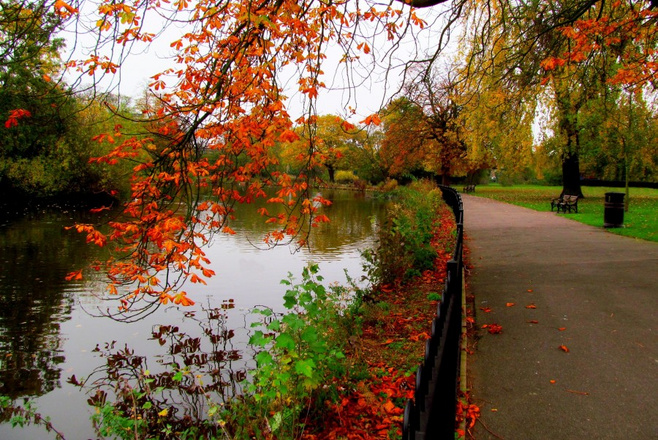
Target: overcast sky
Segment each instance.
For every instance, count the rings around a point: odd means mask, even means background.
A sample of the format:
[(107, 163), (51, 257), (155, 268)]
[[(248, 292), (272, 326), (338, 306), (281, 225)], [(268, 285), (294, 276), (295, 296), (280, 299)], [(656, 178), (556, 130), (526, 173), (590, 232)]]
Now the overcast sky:
[[(325, 75), (322, 79), (329, 89), (321, 92), (318, 102), (318, 113), (323, 114), (338, 114), (344, 116), (348, 115), (348, 107), (356, 107), (356, 115), (350, 118), (354, 123), (379, 110), (400, 87), (401, 68), (388, 71), (388, 84), (386, 84), (386, 69), (379, 67), (372, 71), (368, 69), (357, 69), (353, 71), (354, 82), (360, 83), (357, 88), (349, 88), (345, 70), (338, 68), (338, 60), (342, 54), (338, 48), (328, 48), (326, 53), (327, 57), (324, 67)], [(149, 45), (135, 46), (130, 56), (126, 59), (117, 75), (98, 78), (101, 91), (108, 91), (125, 96), (138, 97), (143, 93), (153, 75), (173, 66), (171, 58), (172, 52), (169, 44), (184, 33), (186, 29), (179, 27), (168, 27), (165, 34)], [(414, 41), (409, 36), (402, 41), (401, 47), (396, 54), (394, 64), (401, 64), (414, 56), (417, 51), (434, 51), (444, 24), (437, 16), (447, 8), (440, 5), (436, 7), (417, 11), (418, 15), (432, 25), (419, 33)], [(64, 34), (69, 52), (76, 48), (72, 58), (83, 59), (95, 45), (95, 38), (84, 32), (85, 27), (91, 28), (96, 18), (83, 8), (81, 12), (82, 19), (76, 31), (71, 25)], [(295, 79), (291, 77), (287, 91), (289, 99), (288, 110), (293, 119), (301, 114), (302, 107)], [(157, 17), (147, 18), (145, 24), (149, 27), (148, 31), (157, 32), (162, 25), (158, 21)], [(389, 43), (384, 39), (373, 49), (373, 55), (385, 49)], [(88, 85), (92, 82), (90, 77), (82, 77), (82, 83)], [(72, 81), (73, 76), (69, 75), (67, 80)], [(90, 23), (84, 24), (86, 18)]]

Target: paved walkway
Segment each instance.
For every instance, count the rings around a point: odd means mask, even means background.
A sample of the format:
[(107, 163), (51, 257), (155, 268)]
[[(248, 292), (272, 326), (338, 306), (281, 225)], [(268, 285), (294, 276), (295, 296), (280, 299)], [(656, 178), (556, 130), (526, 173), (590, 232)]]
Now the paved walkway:
[(502, 334), (491, 334), (480, 328), (474, 355), (469, 357), (469, 375), (471, 394), (482, 410), (481, 421), (475, 426), (475, 439), (533, 440), (610, 439), (621, 440), (658, 439), (658, 244), (621, 237), (549, 212), (538, 212), (472, 196), (464, 196), (466, 241), (474, 267), (467, 287), (475, 297), (476, 326), (494, 323), (502, 325)]

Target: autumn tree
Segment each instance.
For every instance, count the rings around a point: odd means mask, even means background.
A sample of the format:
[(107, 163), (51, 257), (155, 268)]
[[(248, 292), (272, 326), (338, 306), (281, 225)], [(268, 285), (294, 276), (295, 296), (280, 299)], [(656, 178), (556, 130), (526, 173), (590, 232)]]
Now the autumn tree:
[(422, 111), (423, 116), (419, 125), (421, 138), (424, 142), (426, 151), (422, 169), (441, 177), (444, 184), (449, 184), (450, 177), (456, 175), (465, 175), (474, 170), (475, 162), (469, 162), (463, 115), (465, 98), (460, 92), (456, 79), (452, 77), (452, 69), (435, 69), (431, 76), (424, 72), (412, 82), (408, 83), (405, 90), (406, 94)]
[[(572, 38), (574, 25), (579, 26), (583, 23), (600, 23), (593, 27), (604, 26), (610, 17), (624, 21), (636, 6), (630, 3), (610, 5), (606, 3), (565, 1), (561, 2), (524, 2), (514, 3), (500, 2), (489, 8), (471, 7), (466, 23), (470, 54), (464, 71), (491, 75), (492, 80), (481, 81), (481, 84), (502, 84), (503, 88), (527, 104), (528, 112), (537, 109), (538, 98), (550, 96), (550, 100), (542, 103), (546, 107), (555, 109), (553, 114), (557, 119), (554, 133), (562, 139), (559, 153), (562, 159), (564, 193), (581, 194), (579, 158), (582, 151), (580, 111), (591, 102), (611, 92), (615, 77), (633, 63), (626, 63), (626, 56), (614, 44), (604, 45), (579, 44)], [(637, 53), (640, 47), (655, 46), (655, 40), (641, 38), (643, 34), (637, 28), (627, 34), (626, 43), (637, 48), (630, 52)], [(649, 27), (654, 13), (642, 14)], [(596, 39), (596, 32), (585, 32), (588, 36)], [(630, 70), (640, 71), (637, 67)]]
[[(295, 126), (315, 130), (317, 99), (325, 85), (322, 77), (326, 50), (334, 46), (344, 53), (342, 64), (348, 69), (381, 51), (372, 41), (379, 34), (391, 48), (404, 34), (422, 29), (425, 24), (408, 5), (375, 6), (362, 10), (344, 2), (270, 0), (251, 2), (178, 1), (171, 3), (101, 1), (98, 5), (82, 2), (75, 5), (59, 0), (53, 5), (62, 20), (75, 20), (78, 29), (92, 29), (98, 42), (85, 58), (67, 63), (70, 72), (93, 78), (118, 73), (125, 54), (172, 34), (172, 68), (153, 76), (149, 90), (158, 103), (140, 117), (158, 131), (149, 139), (117, 131), (102, 139), (112, 151), (98, 159), (99, 164), (133, 161), (132, 187), (121, 221), (111, 222), (109, 234), (89, 225), (77, 225), (77, 229), (86, 234), (88, 241), (103, 246), (110, 242), (117, 243), (116, 256), (105, 268), (110, 278), (109, 293), (118, 294), (125, 312), (141, 301), (145, 308), (133, 309), (138, 315), (153, 310), (153, 306), (171, 301), (184, 305), (192, 302), (181, 288), (182, 281), (201, 282), (213, 273), (202, 249), (213, 232), (233, 233), (229, 224), (241, 205), (261, 197), (280, 209), (262, 208), (261, 215), (274, 228), (263, 240), (271, 245), (305, 237), (299, 233), (327, 218), (315, 213), (324, 201), (311, 191), (315, 168), (328, 165), (318, 136), (310, 136), (305, 140), (302, 168), (285, 172), (272, 152), (277, 145), (299, 141)], [(289, 88), (284, 85), (293, 83), (304, 107), (301, 117), (292, 118), (287, 109)], [(185, 32), (166, 33), (176, 23), (186, 23)], [(277, 188), (276, 195), (267, 195), (265, 187)], [(149, 20), (158, 21), (154, 29)]]
[(439, 76), (429, 76), (424, 70), (418, 77), (406, 84), (403, 97), (394, 100), (381, 112), (382, 120), (382, 138), (377, 153), (380, 166), (386, 176), (397, 177), (420, 173), (427, 175), (440, 176), (447, 185), (450, 176), (467, 174), (470, 166), (468, 159), (462, 115), (463, 106), (458, 100), (455, 84)]
[[(314, 168), (321, 165), (322, 157), (313, 136), (307, 142), (304, 166), (292, 173), (282, 171), (272, 150), (275, 145), (298, 140), (293, 127), (316, 124), (319, 97), (326, 88), (324, 72), (332, 63), (345, 68), (348, 91), (359, 82), (353, 71), (365, 65), (366, 75), (382, 60), (389, 66), (399, 63), (408, 69), (423, 57), (431, 65), (445, 45), (450, 27), (472, 1), (458, 0), (445, 9), (447, 22), (436, 40), (436, 49), (428, 55), (415, 54), (407, 61), (397, 58), (403, 37), (410, 36), (415, 43), (427, 23), (419, 17), (415, 8), (436, 5), (440, 0), (416, 0), (378, 5), (364, 5), (348, 1), (328, 2), (316, 0), (208, 1), (177, 0), (170, 2), (100, 0), (96, 3), (57, 0), (46, 4), (82, 38), (94, 38), (89, 51), (76, 60), (67, 61), (68, 71), (95, 80), (119, 74), (126, 57), (157, 41), (165, 39), (171, 51), (171, 67), (151, 77), (150, 91), (160, 104), (140, 117), (146, 124), (156, 121), (158, 142), (119, 131), (103, 139), (112, 150), (98, 161), (109, 164), (133, 160), (132, 187), (121, 221), (110, 224), (109, 234), (88, 225), (77, 225), (91, 243), (118, 243), (116, 258), (108, 263), (111, 293), (121, 293), (124, 309), (129, 309), (136, 300), (155, 305), (172, 301), (185, 305), (191, 302), (180, 288), (180, 281), (203, 282), (203, 278), (212, 274), (202, 249), (210, 234), (218, 231), (231, 232), (230, 222), (240, 205), (261, 197), (284, 208), (283, 214), (264, 208), (260, 213), (275, 229), (264, 239), (272, 245), (294, 239), (303, 228), (324, 218), (315, 214), (321, 200), (315, 200), (311, 188)], [(304, 109), (291, 118), (288, 96), (295, 95)], [(326, 62), (329, 48), (339, 52), (340, 62)], [(576, 18), (590, 2), (574, 0)], [(272, 198), (263, 190), (267, 186), (279, 188)]]
[(404, 96), (393, 101), (381, 112), (382, 122), (382, 132), (381, 141), (376, 150), (378, 167), (381, 171), (384, 178), (399, 178), (421, 168), (426, 153), (423, 126), (424, 115), (422, 109)]
[(287, 146), (283, 146), (287, 164), (294, 163), (298, 166), (306, 160), (309, 145), (314, 145), (314, 154), (317, 158), (317, 165), (327, 170), (329, 182), (335, 182), (335, 172), (340, 169), (346, 169), (345, 158), (349, 151), (357, 148), (363, 137), (363, 131), (339, 116), (333, 115), (323, 115), (313, 119), (315, 123), (301, 125), (295, 128), (298, 139)]

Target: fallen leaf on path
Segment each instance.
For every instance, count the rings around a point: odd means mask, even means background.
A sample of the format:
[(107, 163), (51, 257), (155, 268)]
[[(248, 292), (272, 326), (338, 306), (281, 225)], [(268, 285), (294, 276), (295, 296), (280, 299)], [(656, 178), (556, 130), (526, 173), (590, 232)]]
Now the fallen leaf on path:
[(566, 391), (572, 393), (582, 395), (589, 395), (589, 393), (587, 392), (572, 390), (567, 389)]
[(563, 331), (566, 330), (566, 327), (562, 327), (558, 328), (559, 331)]
[(526, 306), (525, 307), (525, 308), (530, 309), (536, 309), (536, 305), (533, 303), (530, 304)]
[(525, 322), (533, 324), (538, 324), (538, 321), (536, 320), (529, 320)]
[(564, 345), (560, 345), (558, 348), (563, 351), (568, 353), (569, 351), (568, 347), (567, 347)]
[(556, 380), (550, 380), (551, 385), (552, 384), (555, 384), (556, 382)]
[(527, 289), (527, 292), (532, 293), (533, 291), (533, 289)]
[(484, 311), (482, 312), (488, 313), (492, 311), (493, 310), (489, 307), (481, 307), (480, 310)]
[(502, 331), (502, 326), (499, 325), (495, 323), (491, 323), (493, 324), (486, 324), (482, 326), (482, 328), (486, 328), (489, 333), (492, 334), (500, 334)]
[(513, 302), (510, 302), (506, 303), (507, 308), (508, 307), (512, 307), (516, 305), (517, 304)]

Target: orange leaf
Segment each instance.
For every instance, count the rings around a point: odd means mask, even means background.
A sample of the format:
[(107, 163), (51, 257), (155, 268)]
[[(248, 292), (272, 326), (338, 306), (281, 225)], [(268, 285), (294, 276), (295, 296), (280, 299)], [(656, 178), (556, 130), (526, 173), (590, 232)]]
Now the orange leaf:
[(81, 280), (83, 279), (82, 270), (77, 271), (71, 272), (70, 273), (66, 275), (65, 280), (69, 281), (72, 280)]
[(566, 327), (562, 327), (558, 328), (559, 331), (563, 331), (566, 330)]
[(90, 213), (97, 213), (101, 212), (105, 210), (109, 210), (110, 208), (110, 207), (103, 206), (99, 208), (96, 208), (90, 209)]
[(378, 115), (379, 114), (372, 114), (362, 121), (360, 122), (366, 125), (379, 125), (381, 124), (381, 120)]
[(514, 302), (509, 302), (507, 303), (506, 304), (507, 307), (512, 307), (516, 305)]
[(422, 332), (416, 335), (413, 335), (409, 337), (410, 340), (416, 342), (421, 340), (425, 340), (429, 338), (430, 337), (426, 332)]
[(525, 322), (533, 324), (538, 324), (538, 321), (536, 320), (530, 320)]
[(486, 324), (481, 327), (483, 328), (487, 328), (487, 331), (491, 334), (500, 334), (502, 331), (502, 326), (499, 325), (495, 323), (491, 323), (493, 324)]
[(534, 304), (530, 304), (526, 306), (525, 307), (525, 308), (530, 309), (536, 309), (536, 305)]
[(558, 348), (563, 351), (568, 353), (569, 351), (569, 349), (564, 345), (560, 345)]
[(482, 310), (484, 313), (488, 313), (492, 311), (493, 310), (489, 307), (481, 307), (480, 310)]

